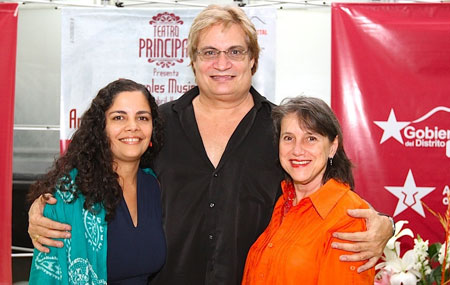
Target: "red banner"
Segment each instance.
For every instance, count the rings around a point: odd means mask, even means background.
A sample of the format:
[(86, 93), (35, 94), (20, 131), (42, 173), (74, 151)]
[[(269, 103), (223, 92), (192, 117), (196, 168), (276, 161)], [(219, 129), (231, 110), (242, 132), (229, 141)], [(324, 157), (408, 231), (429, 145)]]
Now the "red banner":
[(450, 178), (450, 4), (370, 4), (332, 3), (332, 106), (341, 122), (346, 140), (345, 146), (350, 157), (356, 166), (354, 170), (356, 186), (356, 191), (379, 211), (390, 214), (396, 220), (407, 220), (413, 232), (432, 242), (444, 242), (444, 231), (439, 222), (426, 208), (423, 203), (436, 212), (444, 214), (447, 207)]
[(0, 102), (0, 167), (1, 171), (0, 178), (0, 244), (0, 284), (12, 284), (11, 269), (11, 230), (12, 169), (13, 135), (14, 113), (15, 68), (16, 58), (17, 26), (17, 21), (18, 5), (14, 3), (0, 3)]

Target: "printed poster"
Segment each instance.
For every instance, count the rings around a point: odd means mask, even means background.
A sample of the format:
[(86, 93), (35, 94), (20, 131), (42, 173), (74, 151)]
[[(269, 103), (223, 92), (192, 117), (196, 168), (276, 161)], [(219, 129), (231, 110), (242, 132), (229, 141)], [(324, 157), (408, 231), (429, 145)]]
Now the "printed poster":
[(407, 220), (412, 231), (431, 243), (444, 241), (444, 229), (427, 208), (444, 215), (449, 202), (448, 198), (450, 181), (450, 4), (370, 4), (332, 3), (332, 105), (343, 127), (346, 150), (355, 165), (354, 172), (357, 192), (361, 195), (379, 211), (393, 216), (395, 220)]
[[(187, 51), (187, 39), (190, 26), (195, 17), (203, 9), (197, 8), (145, 9), (111, 8), (98, 9), (88, 8), (62, 8), (62, 46), (60, 126), (61, 150), (65, 149), (67, 143), (78, 126), (82, 115), (99, 89), (110, 82), (120, 78), (127, 78), (146, 85), (159, 104), (176, 99), (185, 92), (196, 85)], [(245, 10), (257, 29), (261, 52), (258, 70), (253, 77), (253, 84), (258, 91), (272, 101), (275, 99), (275, 50), (276, 12), (275, 8), (250, 8)]]

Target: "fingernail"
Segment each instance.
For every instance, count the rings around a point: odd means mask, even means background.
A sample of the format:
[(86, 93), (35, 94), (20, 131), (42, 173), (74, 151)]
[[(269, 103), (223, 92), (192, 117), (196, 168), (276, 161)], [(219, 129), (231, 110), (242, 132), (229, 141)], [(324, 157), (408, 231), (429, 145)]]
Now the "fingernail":
[(70, 238), (71, 236), (71, 234), (70, 233), (66, 233), (65, 236), (65, 238)]
[(58, 247), (61, 248), (63, 247), (63, 243), (58, 243)]
[(45, 253), (49, 253), (51, 251), (48, 249), (44, 249), (44, 250)]
[(331, 246), (333, 248), (337, 248), (336, 244), (334, 243), (332, 243)]
[(337, 234), (335, 233), (332, 234), (333, 237), (337, 237)]
[(342, 261), (346, 261), (347, 259), (348, 258), (344, 256), (340, 256), (339, 259)]

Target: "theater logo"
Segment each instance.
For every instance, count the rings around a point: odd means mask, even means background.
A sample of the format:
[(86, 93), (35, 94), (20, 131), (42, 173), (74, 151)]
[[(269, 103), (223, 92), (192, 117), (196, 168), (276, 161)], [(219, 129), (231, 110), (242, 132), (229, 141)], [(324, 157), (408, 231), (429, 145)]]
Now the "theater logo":
[[(439, 127), (444, 123), (436, 122), (433, 124), (427, 124), (427, 121), (437, 113), (442, 112), (446, 112), (450, 114), (450, 108), (442, 106), (437, 106), (421, 117), (413, 121), (403, 121), (397, 120), (394, 109), (390, 110), (389, 116), (386, 121), (374, 121), (374, 123), (383, 130), (383, 133), (380, 142), (382, 144), (392, 138), (406, 147), (435, 148), (442, 148), (446, 156), (450, 158), (450, 129), (443, 127)], [(450, 121), (444, 120), (448, 123)]]
[(153, 36), (145, 38), (139, 38), (139, 58), (145, 58), (150, 63), (154, 63), (157, 67), (166, 68), (170, 68), (174, 66), (178, 63), (183, 63), (188, 56), (187, 51), (187, 38), (184, 38), (180, 32), (180, 28), (184, 23), (180, 18), (173, 13), (163, 12), (165, 13), (159, 13), (149, 21), (150, 28), (149, 31)]

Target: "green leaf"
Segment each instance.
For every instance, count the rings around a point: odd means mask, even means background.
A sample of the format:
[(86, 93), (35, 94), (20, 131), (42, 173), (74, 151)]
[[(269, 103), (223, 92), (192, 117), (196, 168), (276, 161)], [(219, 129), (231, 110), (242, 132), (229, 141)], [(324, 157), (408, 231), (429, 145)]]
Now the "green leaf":
[(440, 265), (438, 266), (432, 270), (431, 277), (431, 283), (436, 282), (437, 285), (440, 285), (441, 283), (441, 270), (442, 266)]
[(438, 255), (440, 250), (442, 246), (442, 244), (440, 243), (435, 243), (431, 245), (430, 245), (428, 249), (428, 254), (431, 260), (434, 261), (438, 261)]

